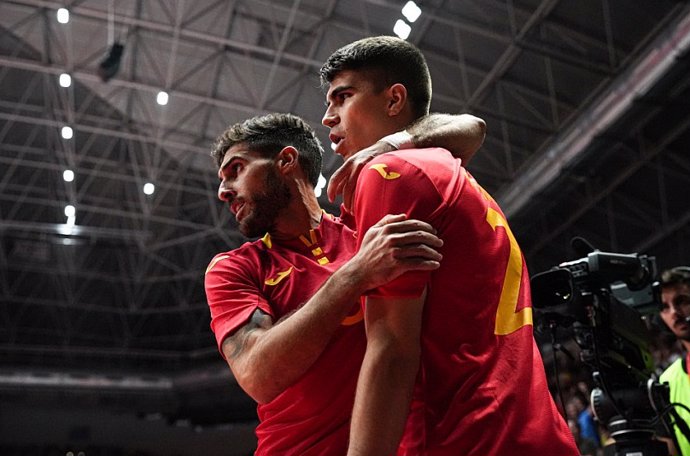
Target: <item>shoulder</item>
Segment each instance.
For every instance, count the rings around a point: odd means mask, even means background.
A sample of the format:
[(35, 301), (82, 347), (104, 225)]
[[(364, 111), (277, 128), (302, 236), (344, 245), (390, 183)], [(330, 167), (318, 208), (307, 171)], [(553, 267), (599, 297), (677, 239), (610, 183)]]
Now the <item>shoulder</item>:
[(262, 240), (250, 241), (235, 249), (215, 255), (209, 263), (206, 269), (205, 273), (207, 277), (220, 272), (227, 272), (233, 269), (243, 269), (248, 266), (251, 270), (255, 269), (257, 265), (261, 264), (261, 257), (268, 249)]
[(371, 161), (367, 166), (366, 172), (363, 171), (361, 175), (368, 183), (381, 181), (380, 177), (387, 182), (392, 182), (424, 188), (428, 187), (443, 195), (454, 194), (467, 178), (467, 172), (462, 166), (461, 160), (454, 157), (446, 149), (438, 148), (425, 148), (423, 149), (407, 149), (395, 151), (380, 155)]
[(423, 168), (427, 167), (429, 163), (448, 162), (453, 162), (456, 160), (447, 149), (439, 148), (423, 148), (421, 149), (405, 149), (393, 151), (375, 157), (371, 162), (373, 164), (379, 163), (390, 164), (401, 164), (406, 163), (412, 166)]
[(455, 160), (447, 150), (439, 148), (427, 148), (425, 149), (407, 149), (389, 152), (376, 157), (367, 164), (362, 176), (369, 179), (375, 179), (379, 176), (386, 180), (410, 179), (432, 173), (439, 169), (448, 168)]
[(670, 382), (674, 381), (679, 376), (684, 374), (682, 367), (682, 358), (679, 358), (670, 365), (660, 376), (660, 380), (663, 382)]

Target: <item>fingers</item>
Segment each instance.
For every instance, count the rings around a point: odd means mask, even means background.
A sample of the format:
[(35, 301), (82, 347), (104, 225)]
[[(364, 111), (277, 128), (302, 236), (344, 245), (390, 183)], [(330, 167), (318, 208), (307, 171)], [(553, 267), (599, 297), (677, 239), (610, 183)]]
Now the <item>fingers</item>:
[(327, 191), (328, 198), (330, 202), (334, 202), (337, 195), (342, 192), (343, 177), (349, 175), (348, 166), (348, 161), (345, 161), (341, 167), (337, 169), (331, 177), (328, 184)]
[(428, 246), (434, 249), (437, 249), (443, 246), (443, 240), (431, 233), (422, 231), (412, 231), (405, 233), (393, 235), (392, 234), (391, 239), (395, 246), (399, 247), (412, 246), (419, 244)]
[(397, 249), (393, 252), (394, 257), (400, 260), (411, 261), (427, 261), (440, 262), (443, 257), (441, 253), (431, 246), (423, 244), (412, 244), (410, 245), (404, 246)]
[[(406, 214), (400, 214), (395, 216), (404, 218), (388, 219), (389, 215), (381, 219), (375, 226), (386, 226), (387, 233), (402, 233), (414, 231), (421, 231), (436, 234), (435, 228), (430, 224), (421, 220), (413, 219), (408, 220)], [(385, 219), (386, 223), (382, 223)]]
[[(437, 233), (433, 226), (426, 222), (414, 219), (407, 220), (406, 214), (390, 214), (385, 216), (371, 228), (376, 228), (371, 236), (376, 235), (388, 239), (389, 244), (396, 247), (403, 247), (408, 245), (421, 244), (427, 245), (435, 249), (439, 248), (443, 246), (443, 240), (436, 236)], [(376, 230), (379, 233), (375, 234)]]
[(363, 167), (369, 160), (365, 161), (359, 161), (355, 162), (354, 160), (352, 165), (351, 170), (349, 177), (345, 181), (343, 187), (343, 198), (345, 207), (349, 209), (353, 207), (354, 197), (358, 179)]
[(356, 180), (359, 175), (363, 164), (358, 161), (358, 155), (354, 155), (346, 160), (334, 173), (330, 179), (327, 190), (329, 201), (333, 202), (338, 194), (345, 194), (346, 188), (348, 193), (343, 202), (348, 209), (352, 207), (352, 201), (354, 194), (354, 190), (356, 187)]
[(378, 221), (373, 227), (380, 227), (391, 224), (396, 222), (400, 222), (406, 220), (407, 216), (404, 214), (387, 214)]
[(347, 180), (346, 179), (342, 188), (343, 200), (344, 205), (349, 211), (353, 206), (353, 202), (356, 185), (356, 179), (354, 182), (350, 179)]
[(382, 153), (387, 152), (390, 146), (385, 143), (376, 144), (360, 151), (345, 160), (341, 166), (332, 176), (328, 185), (327, 192), (329, 201), (333, 202), (338, 194), (343, 194), (343, 202), (346, 208), (350, 209), (352, 206), (357, 180), (364, 166), (374, 158)]
[(405, 260), (402, 265), (402, 273), (413, 271), (432, 271), (438, 269), (440, 266), (440, 262), (438, 261), (415, 258)]

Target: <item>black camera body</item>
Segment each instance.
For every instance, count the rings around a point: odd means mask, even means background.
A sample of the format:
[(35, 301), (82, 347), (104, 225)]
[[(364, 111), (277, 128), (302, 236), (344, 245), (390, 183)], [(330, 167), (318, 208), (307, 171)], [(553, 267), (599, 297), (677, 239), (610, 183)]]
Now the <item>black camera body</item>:
[(646, 318), (658, 311), (661, 302), (655, 258), (646, 255), (603, 252), (593, 249), (584, 258), (562, 263), (548, 271), (537, 274), (531, 278), (532, 299), (536, 325), (554, 330), (558, 327), (571, 328), (576, 342), (580, 348), (580, 358), (590, 369), (597, 387), (592, 392), (592, 404), (598, 420), (607, 425), (616, 442), (615, 454), (627, 454), (631, 450), (638, 450), (641, 455), (664, 455), (664, 446), (652, 438), (659, 413), (668, 403), (668, 388), (656, 381), (654, 364), (650, 349), (651, 337)]
[(605, 375), (610, 373), (610, 381), (615, 382), (620, 378), (624, 383), (645, 382), (654, 371), (653, 359), (649, 350), (650, 338), (644, 316), (657, 312), (660, 304), (659, 284), (654, 279), (657, 275), (655, 258), (636, 254), (624, 254), (594, 251), (583, 258), (573, 261), (565, 262), (550, 270), (533, 276), (531, 282), (534, 312), (537, 322), (575, 328), (576, 339), (582, 350), (582, 361)]

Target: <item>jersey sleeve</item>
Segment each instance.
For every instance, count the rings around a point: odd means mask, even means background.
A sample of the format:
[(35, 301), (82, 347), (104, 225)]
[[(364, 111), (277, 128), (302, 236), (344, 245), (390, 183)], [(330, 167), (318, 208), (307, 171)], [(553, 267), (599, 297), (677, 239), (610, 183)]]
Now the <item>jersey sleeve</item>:
[[(443, 204), (440, 194), (422, 169), (393, 154), (384, 154), (373, 160), (361, 174), (358, 180), (354, 207), (355, 219), (358, 232), (358, 250), (366, 232), (383, 217), (388, 214), (406, 214), (409, 219), (416, 219), (429, 222), (432, 214)], [(381, 287), (369, 291), (366, 295), (378, 297), (417, 297), (421, 295), (430, 275), (429, 271), (420, 271), (407, 273)]]
[(205, 276), (205, 289), (211, 316), (211, 326), (216, 338), (218, 348), (222, 355), (222, 344), (225, 339), (247, 323), (257, 308), (273, 316), (272, 310), (257, 284), (259, 283), (257, 277), (258, 265), (255, 269), (236, 255), (230, 253), (217, 255), (208, 266)]

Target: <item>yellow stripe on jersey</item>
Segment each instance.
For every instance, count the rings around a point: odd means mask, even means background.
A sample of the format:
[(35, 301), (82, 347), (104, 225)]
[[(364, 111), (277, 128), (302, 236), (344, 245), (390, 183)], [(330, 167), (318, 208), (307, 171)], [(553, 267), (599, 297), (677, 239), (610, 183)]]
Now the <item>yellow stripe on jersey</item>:
[(271, 249), (272, 247), (272, 241), (271, 237), (269, 233), (266, 233), (261, 239), (261, 241), (265, 244), (267, 248)]
[(229, 258), (229, 255), (222, 255), (218, 257), (214, 258), (207, 268), (205, 272), (205, 274), (206, 274), (211, 271), (211, 270), (218, 262), (223, 260)]

